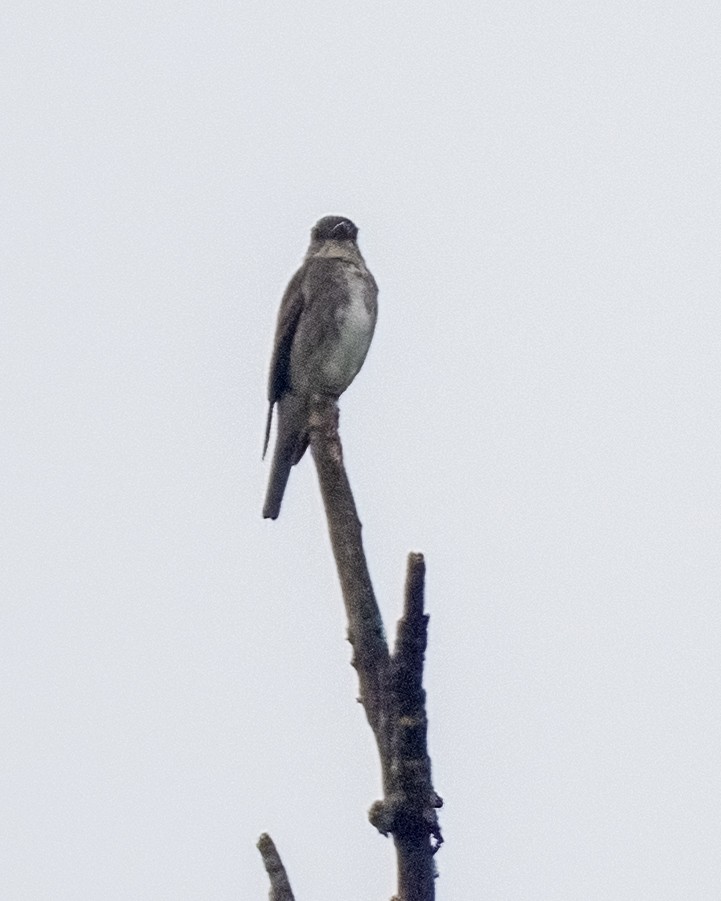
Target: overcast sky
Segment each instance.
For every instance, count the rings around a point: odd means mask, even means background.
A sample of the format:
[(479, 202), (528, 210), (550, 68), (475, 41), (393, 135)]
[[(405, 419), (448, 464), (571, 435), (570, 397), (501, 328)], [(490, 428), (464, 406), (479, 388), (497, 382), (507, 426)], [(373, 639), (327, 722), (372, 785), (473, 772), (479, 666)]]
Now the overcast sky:
[(379, 770), (351, 666), (340, 594), (311, 460), (293, 470), (281, 516), (275, 524), (260, 517), (268, 465), (261, 462), (267, 369), (277, 306), (319, 216), (342, 213), (359, 224), (361, 249), (380, 286), (378, 327), (365, 367), (341, 403), (342, 436), (374, 582), (389, 632), (399, 614), (406, 553), (421, 549), (427, 558), (429, 736), (446, 843), (439, 854), (438, 901), (718, 901), (721, 882), (721, 351), (720, 278), (721, 13), (715, 3), (570, 2), (422, 3), (159, 2), (47, 3), (7, 0), (0, 15), (2, 397), (0, 679), (0, 897), (13, 901), (251, 901), (267, 897), (268, 886), (254, 842), (267, 829), (277, 841), (299, 901), (388, 899), (394, 886), (393, 847), (367, 824), (366, 810), (380, 794)]

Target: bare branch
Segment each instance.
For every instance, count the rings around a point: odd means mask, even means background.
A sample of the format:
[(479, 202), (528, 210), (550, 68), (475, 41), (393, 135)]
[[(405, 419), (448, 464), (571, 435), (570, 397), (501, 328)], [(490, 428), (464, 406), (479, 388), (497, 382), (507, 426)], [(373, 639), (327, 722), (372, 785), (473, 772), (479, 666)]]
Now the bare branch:
[[(317, 396), (313, 400), (310, 421), (311, 450), (316, 465), (348, 621), (348, 637), (353, 649), (353, 666), (357, 669), (360, 686), (360, 698), (371, 726), (379, 742), (385, 713), (383, 699), (390, 659), (381, 616), (374, 594), (362, 545), (361, 526), (343, 463), (342, 448), (338, 432), (338, 409), (333, 399)], [(384, 748), (379, 744), (379, 750), (382, 756)]]
[(370, 806), (369, 820), (383, 835), (393, 834), (398, 862), (398, 901), (433, 901), (435, 870), (433, 857), (442, 841), (436, 810), (443, 803), (432, 788), (430, 759), (427, 750), (427, 721), (422, 680), (428, 618), (424, 611), (424, 562), (422, 554), (409, 555), (403, 619), (399, 621), (394, 653), (390, 656), (363, 549), (360, 523), (344, 466), (338, 428), (338, 409), (332, 399), (316, 396), (311, 400), (310, 443), (317, 470), (349, 625), (349, 639), (353, 648), (353, 663), (358, 673), (361, 701), (376, 739), (381, 763), (384, 798)]
[(427, 748), (427, 720), (422, 682), (424, 657), (427, 641), (428, 615), (424, 613), (424, 588), (425, 562), (422, 554), (409, 553), (403, 618), (398, 622), (395, 647), (391, 667), (396, 723), (392, 748), (392, 768), (397, 775), (399, 795), (404, 801), (400, 813), (405, 827), (395, 832), (398, 861), (400, 898), (426, 899), (434, 898), (435, 867), (432, 858), (443, 841), (436, 811), (442, 804), (442, 800), (432, 788), (431, 763)]
[(262, 833), (259, 839), (257, 845), (270, 880), (270, 886), (269, 901), (294, 901), (294, 897), (283, 863), (272, 839), (267, 833)]

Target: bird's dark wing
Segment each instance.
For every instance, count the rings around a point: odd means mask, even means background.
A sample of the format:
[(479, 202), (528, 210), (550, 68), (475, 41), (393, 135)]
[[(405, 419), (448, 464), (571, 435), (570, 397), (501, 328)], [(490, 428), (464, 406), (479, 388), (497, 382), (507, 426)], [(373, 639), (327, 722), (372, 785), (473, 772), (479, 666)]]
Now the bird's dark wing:
[(268, 390), (269, 405), (263, 450), (264, 458), (268, 445), (274, 404), (290, 389), (289, 370), (290, 350), (304, 302), (301, 287), (304, 270), (303, 266), (293, 277), (287, 287), (282, 299), (277, 322), (269, 375)]
[(305, 267), (302, 267), (293, 277), (288, 285), (282, 299), (277, 322), (270, 368), (268, 388), (268, 400), (273, 404), (290, 388), (289, 377), (290, 350), (297, 326), (304, 304), (304, 300), (301, 288)]

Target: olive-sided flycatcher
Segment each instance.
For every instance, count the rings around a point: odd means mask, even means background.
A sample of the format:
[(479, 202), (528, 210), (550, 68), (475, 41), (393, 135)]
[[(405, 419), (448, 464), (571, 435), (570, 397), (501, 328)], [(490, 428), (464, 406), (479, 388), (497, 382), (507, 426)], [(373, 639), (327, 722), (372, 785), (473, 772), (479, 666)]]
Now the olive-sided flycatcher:
[(278, 317), (269, 377), (268, 397), (270, 405), (267, 420), (263, 456), (267, 449), (274, 405), (278, 405), (276, 442), (263, 514), (265, 518), (277, 519), (291, 469), (302, 457), (309, 443), (308, 430), (309, 402), (313, 394), (326, 395), (336, 399), (348, 388), (364, 362), (374, 331), (377, 315), (377, 284), (366, 266), (357, 244), (358, 229), (349, 219), (338, 216), (325, 216), (311, 230), (311, 241), (303, 263), (291, 280), (283, 296)]

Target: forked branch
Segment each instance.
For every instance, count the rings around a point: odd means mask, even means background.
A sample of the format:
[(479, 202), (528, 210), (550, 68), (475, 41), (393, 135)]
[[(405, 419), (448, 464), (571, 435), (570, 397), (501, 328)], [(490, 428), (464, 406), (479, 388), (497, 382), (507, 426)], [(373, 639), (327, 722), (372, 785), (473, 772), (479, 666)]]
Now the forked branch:
[[(424, 611), (425, 562), (421, 553), (409, 554), (403, 614), (398, 623), (393, 654), (389, 650), (380, 613), (375, 597), (362, 544), (361, 525), (343, 463), (342, 448), (338, 432), (338, 407), (331, 398), (317, 396), (312, 399), (310, 419), (310, 444), (317, 471), (348, 621), (348, 637), (353, 649), (352, 663), (358, 673), (360, 699), (378, 746), (384, 797), (371, 805), (368, 819), (384, 835), (392, 834), (396, 850), (399, 884), (394, 901), (433, 901), (435, 872), (433, 856), (443, 842), (436, 812), (443, 802), (433, 789), (427, 742), (427, 719), (422, 678), (427, 638), (428, 616)], [(294, 901), (283, 865), (270, 837), (263, 834), (258, 844), (271, 881), (270, 901)]]
[(424, 611), (424, 586), (425, 564), (422, 554), (409, 554), (403, 618), (399, 621), (393, 655), (389, 653), (380, 612), (375, 598), (362, 545), (361, 526), (343, 463), (342, 448), (338, 432), (338, 408), (329, 398), (314, 397), (310, 422), (310, 439), (328, 522), (329, 531), (348, 619), (348, 636), (353, 648), (353, 664), (358, 673), (361, 700), (378, 746), (385, 797), (372, 805), (368, 817), (382, 834), (392, 834), (397, 852), (399, 901), (433, 901), (435, 869), (433, 856), (443, 842), (436, 812), (443, 802), (432, 787), (430, 759), (427, 748), (427, 718), (422, 680), (428, 618)]

